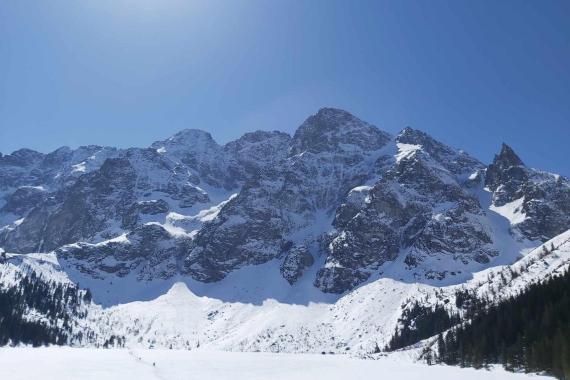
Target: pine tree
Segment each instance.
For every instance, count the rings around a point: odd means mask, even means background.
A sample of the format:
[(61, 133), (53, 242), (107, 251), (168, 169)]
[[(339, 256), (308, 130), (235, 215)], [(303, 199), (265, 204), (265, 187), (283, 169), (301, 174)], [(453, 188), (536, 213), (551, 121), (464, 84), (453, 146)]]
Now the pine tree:
[(542, 283), (530, 285), (527, 290), (501, 302), (497, 305), (481, 309), (472, 315), (470, 323), (459, 325), (448, 332), (445, 341), (445, 350), (439, 353), (438, 359), (448, 364), (458, 364), (479, 367), (494, 363), (502, 363), (508, 371), (523, 370), (529, 372), (546, 372), (560, 379), (569, 380), (570, 356), (570, 271)]

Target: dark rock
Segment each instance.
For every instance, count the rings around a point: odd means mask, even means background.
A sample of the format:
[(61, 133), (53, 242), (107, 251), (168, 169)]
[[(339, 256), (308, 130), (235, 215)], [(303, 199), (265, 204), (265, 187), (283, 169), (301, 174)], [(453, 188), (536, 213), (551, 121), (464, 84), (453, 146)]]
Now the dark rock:
[(305, 246), (293, 246), (287, 253), (280, 267), (281, 274), (292, 286), (301, 276), (305, 269), (313, 265), (314, 261), (313, 257)]
[(23, 216), (40, 203), (48, 196), (46, 192), (42, 187), (23, 186), (16, 189), (8, 198), (4, 206), (0, 210), (1, 213), (11, 213), (19, 216)]

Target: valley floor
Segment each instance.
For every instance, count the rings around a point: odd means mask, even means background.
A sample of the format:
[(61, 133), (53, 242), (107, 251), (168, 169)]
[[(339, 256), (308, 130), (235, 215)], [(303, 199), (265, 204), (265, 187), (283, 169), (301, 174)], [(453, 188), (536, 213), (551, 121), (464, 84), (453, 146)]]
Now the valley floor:
[(51, 348), (0, 348), (0, 379), (20, 380), (27, 379), (57, 380), (78, 379), (84, 380), (95, 379), (134, 379), (138, 380), (167, 379), (251, 380), (262, 379), (320, 379), (333, 380), (385, 378), (403, 380), (428, 379), (450, 380), (459, 378), (463, 380), (548, 379), (542, 376), (509, 373), (498, 367), (488, 370), (464, 369), (446, 366), (430, 366), (414, 363), (404, 358), (399, 359), (393, 356), (374, 360), (353, 359), (343, 355), (321, 355), (224, 352), (214, 351), (148, 350), (69, 348), (49, 347)]

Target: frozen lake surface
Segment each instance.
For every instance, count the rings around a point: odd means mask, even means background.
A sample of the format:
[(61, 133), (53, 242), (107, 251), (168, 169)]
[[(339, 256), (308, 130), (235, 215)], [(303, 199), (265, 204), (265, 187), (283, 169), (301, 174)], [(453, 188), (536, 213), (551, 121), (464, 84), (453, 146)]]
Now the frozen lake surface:
[(478, 370), (444, 366), (429, 366), (391, 357), (374, 360), (353, 359), (347, 356), (335, 355), (288, 354), (194, 351), (68, 348), (52, 347), (48, 348), (0, 348), (0, 379), (18, 380), (22, 379), (61, 380), (120, 379), (143, 380), (158, 379), (167, 380), (181, 379), (188, 380), (197, 379), (220, 380), (294, 379), (359, 380), (357, 379), (438, 380), (453, 380), (546, 379), (550, 378), (533, 375), (509, 373), (498, 367), (488, 370)]

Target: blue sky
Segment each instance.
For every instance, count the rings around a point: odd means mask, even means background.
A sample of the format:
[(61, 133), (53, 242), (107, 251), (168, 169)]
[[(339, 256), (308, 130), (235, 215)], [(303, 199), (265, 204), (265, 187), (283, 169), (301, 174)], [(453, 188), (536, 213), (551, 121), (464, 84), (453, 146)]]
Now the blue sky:
[(145, 146), (187, 127), (208, 130), (222, 144), (250, 130), (265, 129), (293, 132), (306, 117), (325, 105), (343, 108), (393, 134), (409, 125), (489, 162), (503, 140), (513, 146), (529, 165), (570, 176), (570, 1), (474, 1), (462, 0), (334, 1), (330, 0), (268, 1), (136, 0), (51, 1), (19, 0), (0, 2), (0, 152), (7, 153), (23, 146), (47, 152), (59, 146), (93, 144), (123, 146)]

